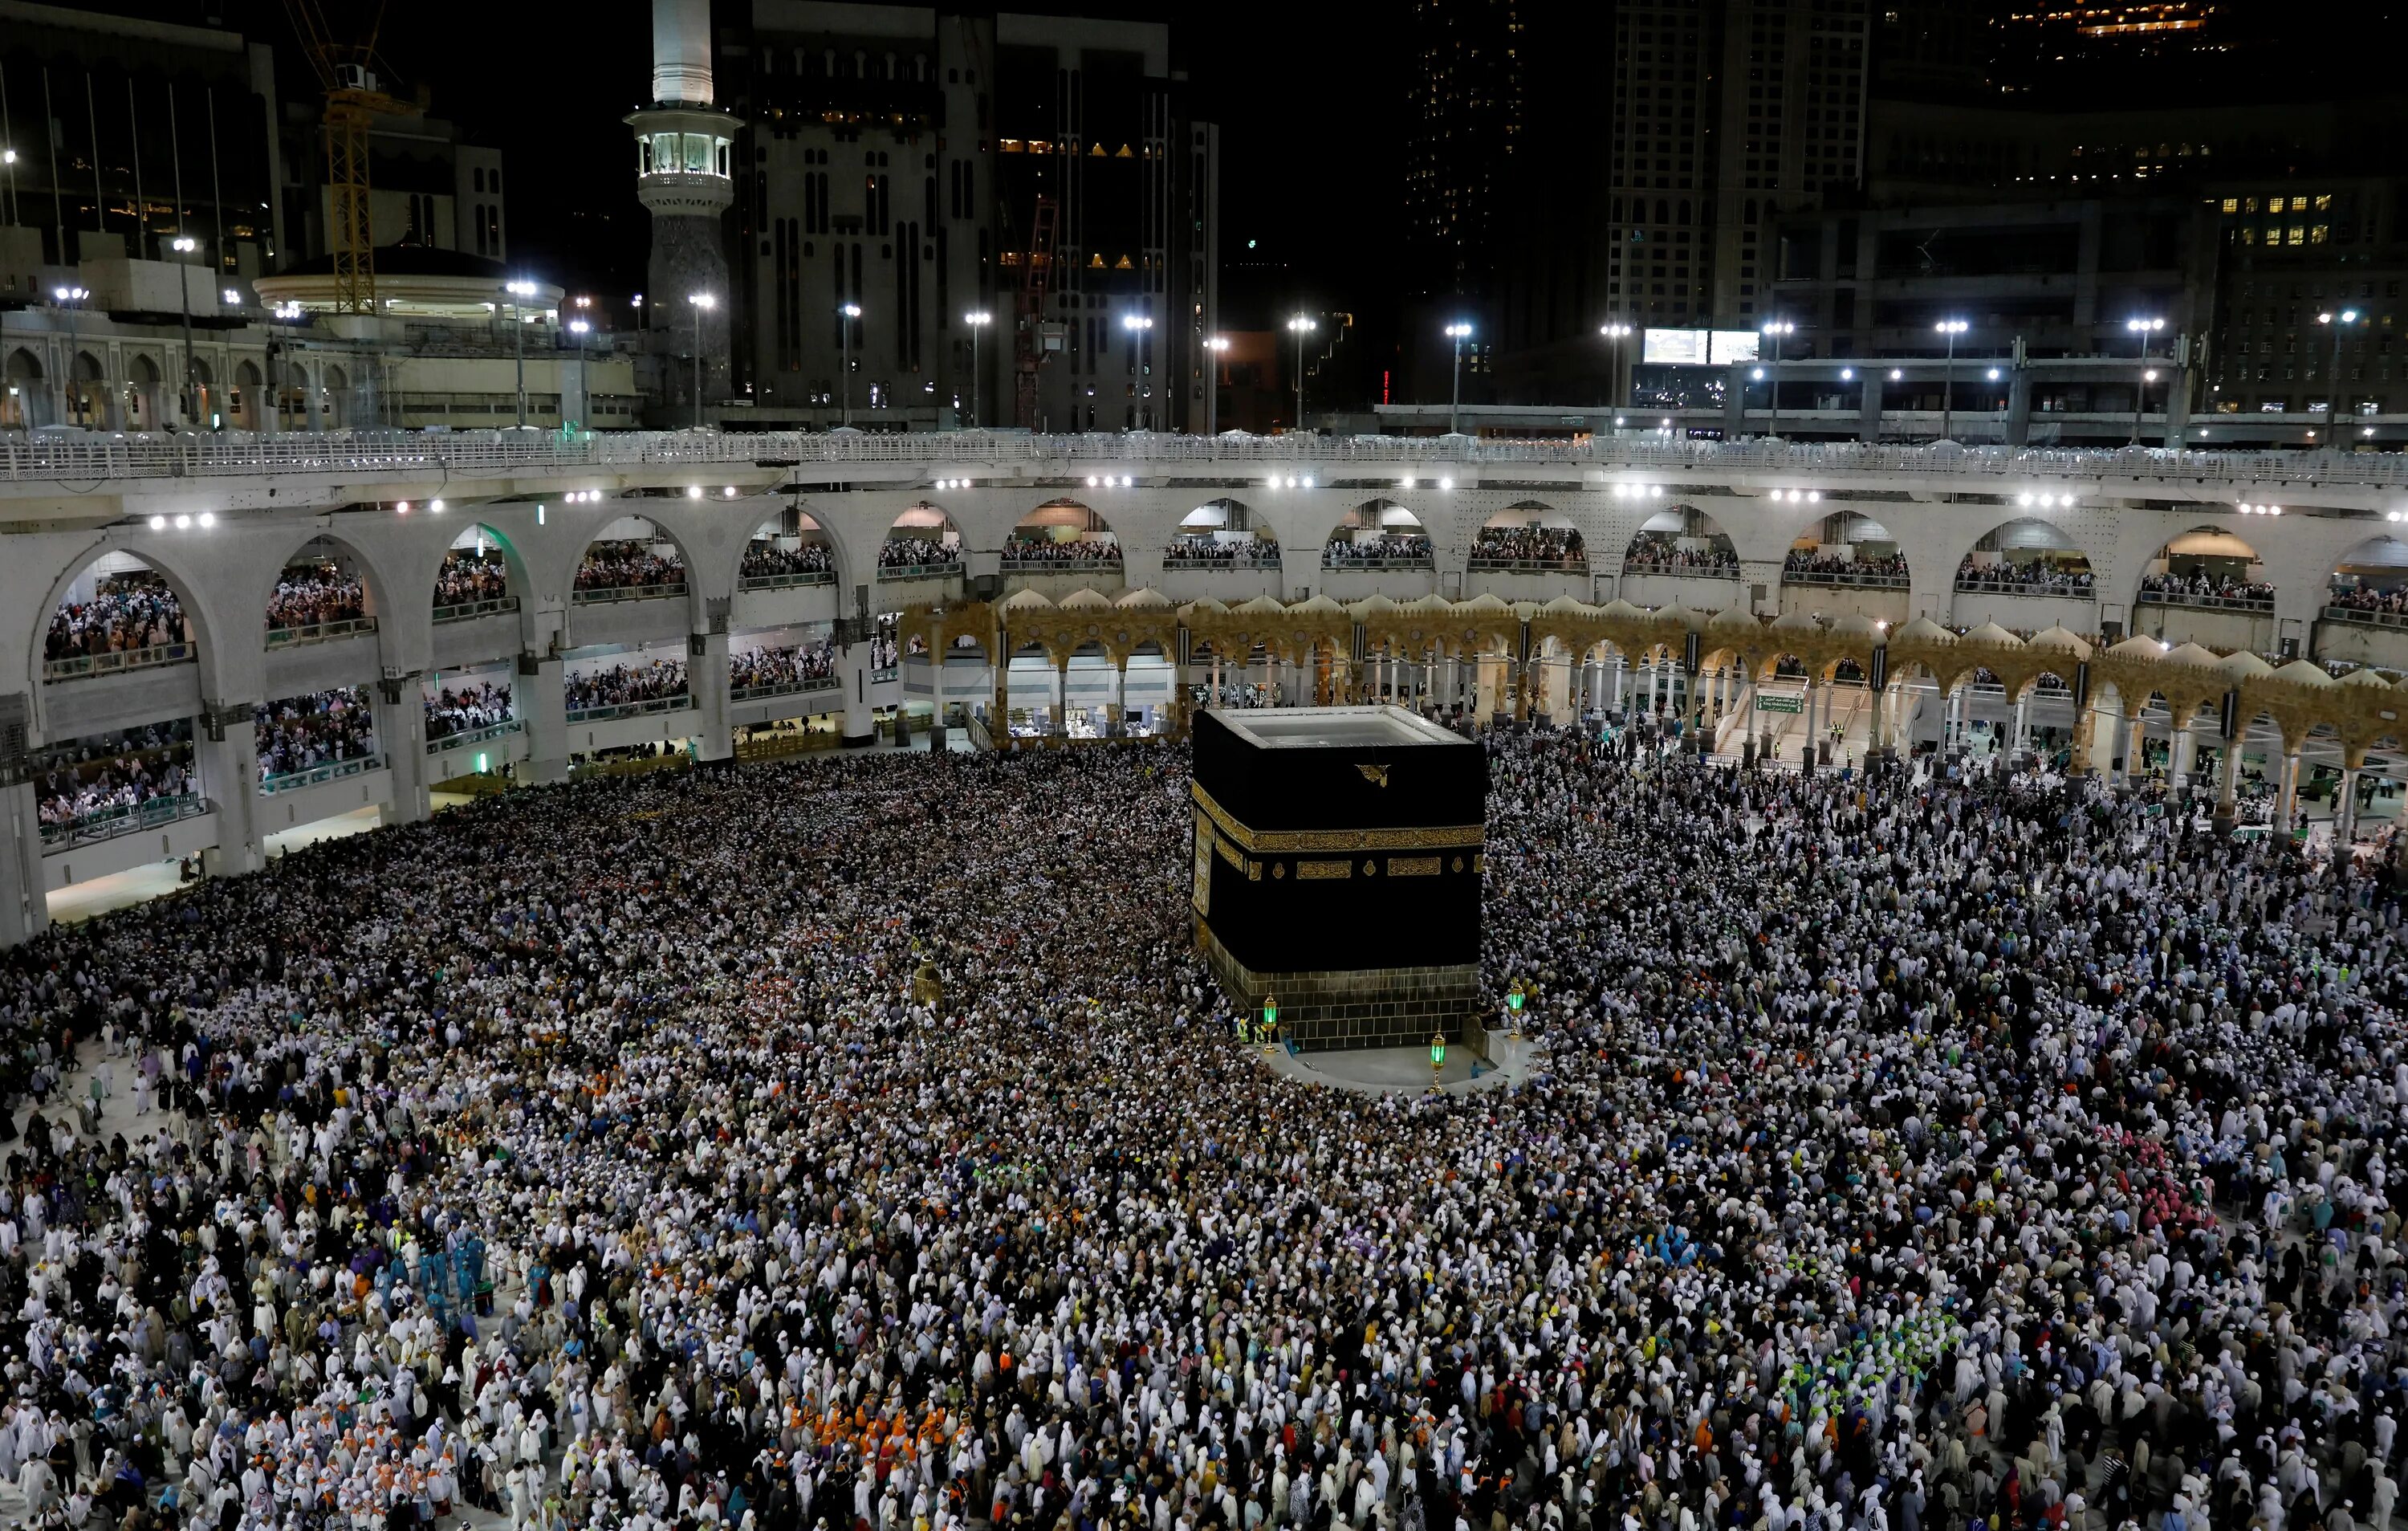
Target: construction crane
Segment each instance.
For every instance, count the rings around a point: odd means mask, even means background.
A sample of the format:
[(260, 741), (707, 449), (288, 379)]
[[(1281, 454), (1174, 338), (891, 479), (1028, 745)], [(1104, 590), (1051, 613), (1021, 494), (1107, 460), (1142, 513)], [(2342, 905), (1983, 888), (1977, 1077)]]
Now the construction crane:
[(1051, 196), (1039, 195), (1035, 201), (1028, 250), (1024, 253), (1021, 287), (1016, 296), (1015, 374), (1015, 423), (1024, 429), (1037, 426), (1038, 374), (1047, 353), (1061, 350), (1067, 336), (1059, 325), (1047, 325), (1043, 311), (1056, 252), (1057, 204)]
[(368, 313), (377, 311), (368, 149), (368, 131), (375, 115), (416, 115), (419, 108), (382, 93), (372, 65), (382, 13), (381, 0), (367, 8), (364, 36), (347, 41), (334, 31), (316, 0), (285, 0), (286, 9), (323, 89), (329, 194), (329, 242), (332, 253), (337, 313)]

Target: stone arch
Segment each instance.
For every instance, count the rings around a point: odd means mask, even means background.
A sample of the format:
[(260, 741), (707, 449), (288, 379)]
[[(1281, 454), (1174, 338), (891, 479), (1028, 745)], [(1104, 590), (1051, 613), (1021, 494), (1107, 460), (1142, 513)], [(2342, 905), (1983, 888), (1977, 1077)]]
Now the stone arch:
[(1434, 566), (1436, 540), (1428, 524), (1413, 510), (1385, 497), (1376, 497), (1346, 511), (1330, 529), (1324, 542), (1324, 568), (1426, 568)]
[(477, 521), (465, 527), (446, 549), (435, 574), (433, 605), (436, 609), (474, 604), (498, 597), (489, 589), (492, 577), (497, 573), (503, 583), (498, 596), (523, 599), (532, 584), (524, 557), (506, 535), (487, 522)]
[(1740, 571), (1739, 556), (1733, 540), (1715, 518), (1691, 501), (1678, 500), (1659, 504), (1641, 524), (1622, 551), (1624, 573), (1668, 573), (1675, 575), (1738, 578)]
[(2204, 522), (2168, 539), (2152, 556), (2134, 591), (2136, 603), (2196, 605), (2243, 602), (2240, 609), (2271, 611), (2275, 592), (2272, 584), (2252, 574), (2262, 570), (2262, 555), (2234, 529), (2216, 522)]
[(755, 527), (738, 551), (738, 588), (742, 588), (746, 581), (804, 579), (824, 573), (831, 582), (839, 579), (843, 559), (829, 528), (797, 501), (788, 505)]
[[(622, 512), (598, 525), (583, 541), (570, 572), (570, 603), (579, 590), (663, 588), (682, 585), (691, 598), (696, 569), (691, 547), (664, 517), (641, 513)], [(613, 549), (599, 564), (594, 557), (597, 545)], [(665, 544), (676, 559), (673, 571), (659, 550)]]
[(170, 557), (162, 557), (148, 547), (133, 548), (96, 541), (73, 558), (52, 583), (48, 599), (36, 610), (27, 652), (31, 658), (28, 684), (37, 695), (45, 678), (45, 665), (52, 656), (48, 640), (53, 622), (69, 604), (68, 597), (82, 575), (105, 556), (117, 556), (133, 559), (141, 571), (155, 576), (173, 595), (187, 635), (204, 670), (205, 686), (215, 678), (208, 672), (216, 657), (209, 612), (196, 595), (197, 585)]
[(1858, 510), (1828, 508), (1818, 519), (1808, 522), (1793, 540), (1784, 559), (1783, 580), (1804, 583), (1907, 587), (1912, 578), (1904, 554), (1885, 526)]
[(1590, 567), (1586, 545), (1580, 527), (1571, 515), (1541, 500), (1527, 498), (1497, 510), (1475, 530), (1469, 566), (1498, 568), (1536, 566), (1542, 571), (1586, 574)]
[(247, 357), (236, 362), (234, 375), (235, 394), (231, 400), (233, 417), (241, 428), (256, 430), (263, 428), (265, 414), (265, 380), (260, 367)]
[(876, 559), (876, 569), (919, 568), (958, 570), (966, 544), (961, 526), (944, 508), (923, 498), (907, 507), (889, 523), (882, 538)]
[(1043, 572), (1050, 565), (1066, 564), (1074, 570), (1096, 565), (1118, 565), (1124, 558), (1119, 535), (1108, 519), (1082, 500), (1060, 495), (1031, 508), (1014, 523), (1003, 542), (1002, 562), (1007, 572)]
[(372, 617), (398, 610), (393, 599), (393, 584), (384, 569), (356, 542), (330, 529), (312, 528), (308, 535), (290, 544), (280, 557), (273, 560), (256, 592), (255, 602), (262, 614), (262, 632), (268, 630), (269, 606), (280, 583), (300, 559), (321, 545), (329, 561), (357, 580), (362, 587), (362, 605), (366, 614)]
[(148, 353), (136, 352), (131, 356), (128, 382), (136, 386), (144, 386), (155, 384), (162, 381), (162, 374), (158, 364)]
[(2408, 538), (2380, 532), (2361, 540), (2337, 558), (2330, 572), (2329, 589), (2321, 604), (2348, 611), (2408, 617)]
[(1198, 504), (1182, 516), (1171, 531), (1165, 556), (1166, 566), (1179, 567), (1236, 557), (1236, 550), (1243, 547), (1258, 556), (1267, 552), (1275, 554), (1280, 544), (1276, 528), (1257, 519), (1250, 503), (1226, 495)]
[(2018, 594), (2059, 594), (2080, 599), (2095, 599), (2099, 562), (2067, 527), (2050, 517), (2025, 514), (2000, 523), (1982, 534), (1959, 555), (1954, 578), (1957, 589)]

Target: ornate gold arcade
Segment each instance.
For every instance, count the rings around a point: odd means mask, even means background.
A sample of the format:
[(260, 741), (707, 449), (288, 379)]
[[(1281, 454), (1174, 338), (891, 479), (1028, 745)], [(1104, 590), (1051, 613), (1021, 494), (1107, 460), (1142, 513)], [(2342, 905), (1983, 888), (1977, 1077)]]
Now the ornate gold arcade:
[[(1696, 633), (1700, 673), (1728, 671), (1746, 687), (1771, 677), (1783, 658), (1794, 659), (1812, 680), (1828, 682), (1844, 662), (1870, 675), (1881, 648), (1892, 684), (1921, 672), (1947, 694), (1985, 672), (2018, 702), (2050, 676), (2072, 688), (2086, 666), (2087, 709), (2132, 723), (2153, 698), (2167, 708), (2178, 731), (2233, 693), (2243, 722), (2265, 716), (2280, 729), (2286, 753), (2296, 753), (2317, 727), (2332, 729), (2352, 770), (2382, 741), (2408, 745), (2408, 680), (2396, 686), (2370, 669), (2335, 679), (2312, 660), (2273, 667), (2257, 657), (2133, 636), (2108, 647), (2058, 628), (2025, 640), (1990, 624), (1958, 634), (1921, 617), (1885, 633), (1860, 615), (1822, 619), (1797, 613), (1768, 620), (1742, 610), (1644, 609), (1620, 599), (1598, 607), (1569, 598), (1511, 604), (1492, 595), (1454, 602), (1433, 596), (1400, 603), (1380, 597), (1343, 605), (1322, 596), (1288, 605), (1263, 596), (1234, 606), (1208, 599), (1176, 606), (1150, 589), (1113, 598), (1084, 589), (1054, 602), (1026, 591), (999, 603), (968, 602), (905, 610), (900, 631), (939, 653), (967, 635), (990, 657), (1040, 648), (1057, 667), (1091, 643), (1119, 667), (1147, 646), (1176, 659), (1183, 630), (1188, 677), (1216, 657), (1243, 670), (1259, 653), (1312, 673), (1320, 700), (1349, 701), (1357, 693), (1354, 631), (1361, 628), (1363, 662), (1502, 661), (1514, 715), (1536, 712), (1543, 669), (1615, 653), (1635, 664), (1657, 657), (1680, 662)], [(2076, 729), (2075, 769), (2087, 765), (2089, 730)], [(1175, 707), (1184, 727), (1184, 687)]]

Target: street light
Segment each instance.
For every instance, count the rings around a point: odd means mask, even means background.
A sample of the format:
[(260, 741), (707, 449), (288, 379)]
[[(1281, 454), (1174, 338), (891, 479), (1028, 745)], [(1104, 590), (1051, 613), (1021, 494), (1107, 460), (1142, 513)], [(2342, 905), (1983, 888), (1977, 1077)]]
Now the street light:
[[(1133, 367), (1143, 367), (1147, 365), (1143, 353), (1144, 338), (1154, 327), (1154, 319), (1149, 315), (1139, 313), (1128, 313), (1122, 316), (1122, 328), (1130, 335), (1133, 355)], [(1152, 411), (1150, 403), (1141, 416), (1144, 429), (1152, 429)], [(1151, 398), (1151, 390), (1149, 385), (1147, 397)]]
[(716, 308), (715, 296), (708, 293), (689, 294), (689, 303), (694, 308), (695, 354), (695, 426), (698, 430), (703, 425), (704, 353), (702, 328), (705, 313)]
[(1203, 347), (1212, 354), (1206, 392), (1206, 435), (1208, 439), (1217, 434), (1217, 399), (1219, 383), (1220, 358), (1229, 348), (1230, 342), (1226, 336), (1211, 336), (1203, 340)]
[(1794, 322), (1775, 319), (1767, 323), (1761, 328), (1761, 334), (1771, 340), (1773, 349), (1768, 437), (1778, 439), (1778, 393), (1780, 379), (1781, 344), (1782, 339), (1795, 332)]
[(851, 325), (861, 317), (863, 311), (859, 305), (850, 302), (840, 305), (840, 380), (842, 403), (839, 425), (850, 427), (850, 365), (849, 356)]
[(577, 346), (579, 360), (580, 392), (579, 398), (580, 413), (590, 418), (592, 412), (588, 389), (587, 358), (587, 343), (583, 338), (590, 332), (593, 326), (584, 318), (571, 320), (566, 328), (578, 338)]
[(507, 290), (517, 301), (512, 304), (514, 351), (517, 383), (517, 426), (522, 429), (526, 428), (526, 394), (523, 368), (523, 299), (537, 293), (536, 283), (519, 279), (507, 283)]
[[(187, 287), (188, 272), (179, 269), (179, 294), (184, 354), (183, 386), (179, 408), (184, 419), (190, 424), (196, 412), (196, 395), (191, 320)], [(171, 240), (171, 249), (180, 255), (189, 255), (198, 249), (200, 241), (190, 236), (179, 236)]]
[(981, 428), (982, 424), (981, 416), (980, 400), (982, 376), (979, 360), (981, 333), (992, 321), (992, 312), (985, 311), (976, 311), (964, 313), (964, 321), (970, 330), (973, 351), (973, 397), (971, 415), (971, 428)]
[[(2135, 335), (2138, 346), (2137, 358), (2144, 372), (2150, 336), (2165, 328), (2166, 321), (2161, 317), (2137, 317), (2127, 320), (2127, 332)], [(2145, 402), (2145, 378), (2136, 383), (2136, 397), (2131, 444), (2136, 445), (2140, 443)]]
[(1311, 317), (1299, 314), (1289, 318), (1286, 327), (1297, 336), (1297, 357), (1296, 385), (1297, 400), (1296, 428), (1302, 431), (1304, 421), (1304, 336), (1317, 328), (1317, 323)]
[(2331, 363), (2329, 378), (2330, 399), (2328, 410), (2328, 421), (2337, 421), (2341, 409), (2340, 354), (2344, 330), (2346, 326), (2363, 322), (2364, 316), (2354, 308), (2337, 312), (2319, 312), (2317, 322), (2329, 327), (2332, 335)]
[(1466, 321), (1446, 325), (1444, 332), (1451, 339), (1453, 347), (1453, 389), (1450, 412), (1450, 435), (1459, 433), (1460, 367), (1462, 341), (1472, 333), (1472, 325)]
[(1611, 403), (1617, 409), (1627, 405), (1627, 391), (1623, 380), (1623, 341), (1636, 332), (1628, 323), (1613, 321), (1601, 325), (1598, 333), (1610, 342), (1610, 387), (1612, 394)]
[(1947, 338), (1947, 357), (1943, 386), (1943, 417), (1941, 440), (1950, 439), (1953, 419), (1953, 358), (1956, 337), (1969, 331), (1969, 323), (1960, 319), (1944, 319), (1936, 323), (1935, 329)]
[(74, 391), (74, 374), (79, 355), (77, 311), (76, 306), (89, 296), (88, 290), (76, 284), (53, 287), (52, 296), (55, 302), (68, 312), (69, 347), (61, 395), (63, 405), (71, 409), (76, 423), (79, 425), (82, 412), (80, 400)]

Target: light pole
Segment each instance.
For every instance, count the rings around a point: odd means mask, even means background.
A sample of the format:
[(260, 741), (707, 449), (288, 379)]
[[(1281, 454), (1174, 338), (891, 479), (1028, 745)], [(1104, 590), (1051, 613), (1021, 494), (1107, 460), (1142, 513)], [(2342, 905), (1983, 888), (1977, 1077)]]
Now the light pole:
[(531, 282), (521, 280), (507, 283), (507, 290), (515, 300), (511, 305), (516, 372), (517, 413), (517, 429), (526, 429), (526, 394), (523, 368), (523, 299), (537, 292), (536, 285)]
[(839, 424), (850, 427), (850, 368), (849, 354), (851, 324), (860, 317), (863, 311), (859, 305), (849, 302), (840, 306), (840, 380), (842, 405)]
[(1217, 435), (1217, 401), (1221, 359), (1231, 344), (1226, 337), (1213, 336), (1204, 339), (1203, 345), (1211, 355), (1206, 390), (1206, 435), (1208, 439)]
[(584, 339), (592, 327), (588, 321), (580, 318), (570, 321), (566, 328), (578, 338), (576, 344), (579, 362), (580, 394), (579, 400), (580, 414), (590, 417), (591, 410), (586, 362), (586, 342)]
[[(196, 399), (192, 332), (187, 286), (188, 273), (179, 261), (179, 311), (181, 317), (184, 357), (183, 386), (179, 409), (187, 424), (194, 420)], [(179, 236), (171, 241), (171, 248), (180, 255), (189, 255), (199, 248), (197, 239), (188, 236)]]
[(2143, 376), (2136, 381), (2136, 397), (2131, 445), (2140, 444), (2145, 402), (2146, 361), (2150, 336), (2165, 327), (2166, 322), (2162, 317), (2136, 317), (2127, 320), (2127, 332), (2135, 335), (2138, 348), (2137, 357)]
[(81, 408), (75, 393), (75, 372), (79, 355), (79, 338), (76, 305), (88, 296), (88, 290), (80, 286), (60, 286), (53, 289), (53, 300), (67, 311), (68, 320), (69, 348), (64, 371), (61, 395), (63, 407), (75, 417), (69, 423), (80, 425)]
[(1287, 322), (1287, 329), (1296, 334), (1297, 357), (1296, 385), (1297, 402), (1296, 429), (1302, 431), (1304, 424), (1304, 354), (1305, 336), (1317, 328), (1317, 323), (1311, 317), (1299, 314), (1292, 317)]
[(1452, 340), (1453, 361), (1453, 384), (1451, 400), (1449, 435), (1459, 433), (1460, 369), (1462, 342), (1472, 333), (1472, 325), (1466, 321), (1446, 325), (1444, 332)]
[(1943, 375), (1943, 416), (1941, 440), (1950, 440), (1953, 419), (1953, 358), (1956, 338), (1970, 328), (1968, 322), (1960, 319), (1945, 319), (1936, 323), (1935, 329), (1947, 338), (1947, 353), (1946, 368)]
[(2342, 406), (2340, 366), (2341, 348), (2344, 327), (2363, 322), (2363, 315), (2354, 308), (2337, 312), (2322, 312), (2317, 315), (2317, 322), (2329, 327), (2332, 337), (2331, 358), (2329, 378), (2330, 402), (2328, 411), (2328, 432), (2337, 430)]
[[(1146, 337), (1153, 327), (1154, 320), (1149, 315), (1129, 312), (1122, 317), (1122, 327), (1128, 333), (1133, 350), (1133, 367), (1142, 368), (1145, 365), (1143, 351)], [(1152, 411), (1150, 401), (1142, 415), (1143, 428), (1151, 429)]]
[(1610, 406), (1618, 409), (1627, 406), (1627, 391), (1622, 375), (1623, 342), (1635, 332), (1633, 326), (1627, 323), (1613, 321), (1601, 325), (1599, 334), (1610, 342)]
[(985, 311), (975, 311), (964, 314), (964, 321), (970, 330), (973, 353), (972, 373), (973, 394), (971, 415), (971, 428), (983, 428), (980, 403), (982, 376), (980, 366), (980, 339), (982, 331), (992, 322), (992, 312)]
[(1771, 340), (1773, 349), (1770, 391), (1770, 390), (1768, 438), (1778, 439), (1778, 392), (1780, 381), (1781, 346), (1783, 338), (1794, 333), (1795, 323), (1777, 319), (1763, 325), (1761, 334)]
[(703, 329), (704, 315), (715, 308), (715, 296), (708, 293), (689, 294), (689, 302), (694, 311), (695, 356), (695, 428), (699, 429), (703, 426), (704, 360)]

